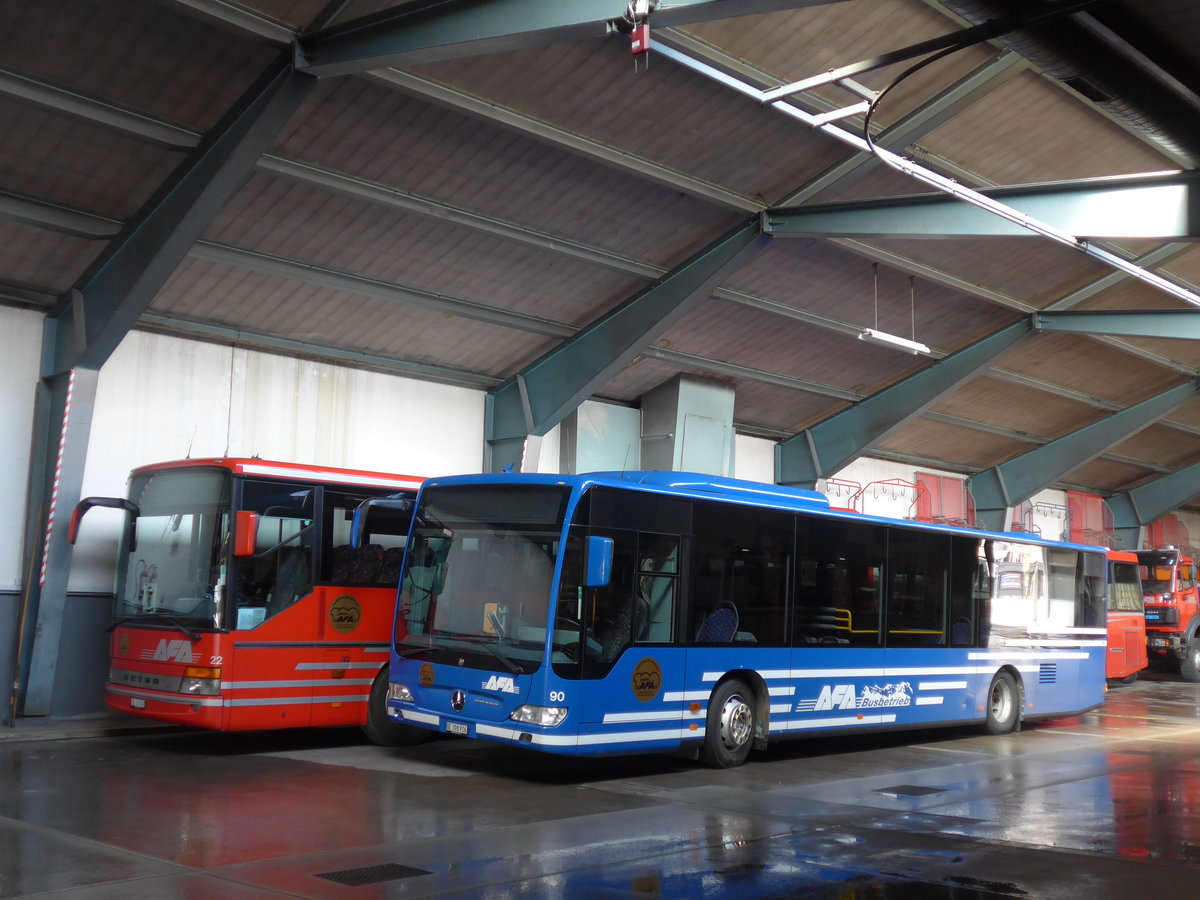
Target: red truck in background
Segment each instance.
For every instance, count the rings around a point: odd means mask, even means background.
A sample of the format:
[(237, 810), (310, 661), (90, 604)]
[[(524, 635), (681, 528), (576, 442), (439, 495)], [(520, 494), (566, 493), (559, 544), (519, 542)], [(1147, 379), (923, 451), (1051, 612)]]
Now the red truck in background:
[(1176, 547), (1137, 551), (1143, 586), (1149, 660), (1153, 664), (1179, 671), (1184, 680), (1200, 684), (1200, 613), (1194, 560)]

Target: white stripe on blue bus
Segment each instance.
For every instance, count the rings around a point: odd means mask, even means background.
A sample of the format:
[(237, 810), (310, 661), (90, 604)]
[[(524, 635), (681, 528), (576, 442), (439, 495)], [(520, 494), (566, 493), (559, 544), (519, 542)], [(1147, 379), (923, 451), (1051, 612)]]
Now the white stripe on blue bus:
[(683, 692), (673, 691), (665, 692), (663, 698), (664, 702), (678, 702), (707, 701), (711, 695), (711, 691), (707, 690), (701, 690), (697, 691), (687, 691)]
[(436, 727), (440, 725), (440, 717), (434, 714), (428, 714), (412, 710), (405, 709), (401, 711), (404, 718), (411, 721), (418, 722)]
[(944, 705), (944, 696), (934, 696), (919, 696), (915, 698), (914, 705), (918, 706), (931, 705)]
[(917, 687), (918, 691), (933, 690), (945, 690), (964, 689), (968, 687), (968, 681), (947, 681), (945, 682), (919, 682)]
[(688, 711), (679, 709), (656, 712), (620, 713), (606, 713), (603, 720), (603, 724), (613, 724), (643, 722), (676, 721), (682, 720)]
[(777, 724), (772, 722), (772, 731), (806, 730), (826, 728), (838, 728), (852, 726), (887, 724), (896, 723), (896, 714), (884, 714), (873, 716), (851, 716), (809, 720), (799, 720), (783, 721)]

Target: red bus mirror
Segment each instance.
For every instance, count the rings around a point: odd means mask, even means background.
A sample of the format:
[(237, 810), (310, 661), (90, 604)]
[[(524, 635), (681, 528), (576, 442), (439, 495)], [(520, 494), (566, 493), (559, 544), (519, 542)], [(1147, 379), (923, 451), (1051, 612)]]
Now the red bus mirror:
[(257, 541), (258, 519), (258, 513), (240, 509), (236, 514), (234, 542), (234, 557), (246, 557), (255, 555)]

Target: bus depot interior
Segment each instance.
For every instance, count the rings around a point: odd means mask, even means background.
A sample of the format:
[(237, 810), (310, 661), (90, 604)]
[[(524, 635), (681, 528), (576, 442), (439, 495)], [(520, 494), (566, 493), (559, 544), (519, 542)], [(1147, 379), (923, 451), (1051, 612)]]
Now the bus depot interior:
[(0, 897), (1077, 897), (1188, 896), (1200, 846), (1191, 794), (1200, 702), (1200, 396), (1200, 254), (1195, 214), (1200, 11), (1177, 0), (505, 0), (491, 3), (378, 0), (12, 0), (0, 13), (0, 494), (14, 511), (0, 527), (0, 669), (7, 687), (0, 731)]

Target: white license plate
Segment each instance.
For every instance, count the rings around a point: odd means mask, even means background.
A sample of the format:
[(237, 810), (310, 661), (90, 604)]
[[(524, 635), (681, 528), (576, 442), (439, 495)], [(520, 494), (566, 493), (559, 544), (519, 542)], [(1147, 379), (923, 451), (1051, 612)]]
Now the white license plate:
[(131, 698), (130, 703), (131, 707), (135, 709), (144, 709), (146, 706), (146, 700), (139, 698)]
[(464, 735), (464, 736), (469, 735), (469, 726), (465, 724), (454, 722), (446, 722), (446, 731), (451, 734)]

